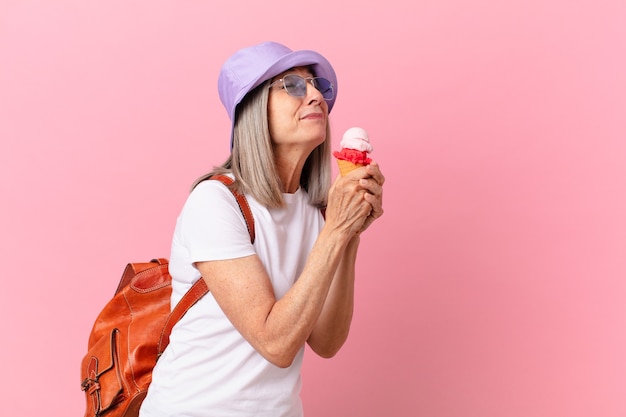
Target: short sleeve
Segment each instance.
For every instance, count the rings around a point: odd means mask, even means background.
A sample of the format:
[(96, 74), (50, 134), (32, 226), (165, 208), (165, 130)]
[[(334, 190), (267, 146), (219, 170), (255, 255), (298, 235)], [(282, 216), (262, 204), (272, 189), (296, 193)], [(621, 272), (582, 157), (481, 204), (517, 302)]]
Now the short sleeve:
[(251, 255), (255, 253), (244, 218), (236, 201), (230, 190), (219, 181), (208, 180), (201, 183), (191, 192), (181, 212), (177, 227), (176, 236), (180, 244), (186, 248), (191, 262), (196, 262), (237, 258)]

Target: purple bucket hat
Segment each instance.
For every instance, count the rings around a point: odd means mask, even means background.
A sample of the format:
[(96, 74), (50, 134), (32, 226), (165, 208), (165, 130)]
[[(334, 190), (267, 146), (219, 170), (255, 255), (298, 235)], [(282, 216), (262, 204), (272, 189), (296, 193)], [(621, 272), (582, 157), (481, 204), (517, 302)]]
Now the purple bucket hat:
[(222, 66), (218, 80), (218, 88), (219, 96), (233, 124), (231, 128), (231, 149), (235, 111), (237, 106), (243, 99), (247, 93), (265, 81), (291, 68), (301, 66), (311, 66), (316, 76), (323, 77), (329, 80), (334, 85), (335, 97), (327, 101), (329, 114), (337, 97), (337, 80), (335, 72), (329, 61), (320, 54), (314, 51), (308, 50), (293, 51), (284, 45), (274, 42), (265, 42), (260, 44), (241, 49), (231, 56)]

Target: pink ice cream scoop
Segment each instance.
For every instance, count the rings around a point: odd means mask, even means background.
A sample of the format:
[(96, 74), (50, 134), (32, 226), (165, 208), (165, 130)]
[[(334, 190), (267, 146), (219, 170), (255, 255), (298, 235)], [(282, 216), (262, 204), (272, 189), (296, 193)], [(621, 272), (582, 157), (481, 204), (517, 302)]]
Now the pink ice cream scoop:
[(371, 146), (367, 132), (363, 129), (358, 127), (352, 127), (345, 132), (340, 143), (341, 150), (333, 152), (338, 164), (341, 175), (344, 176), (349, 172), (355, 169), (368, 164), (372, 161), (367, 155), (374, 150)]

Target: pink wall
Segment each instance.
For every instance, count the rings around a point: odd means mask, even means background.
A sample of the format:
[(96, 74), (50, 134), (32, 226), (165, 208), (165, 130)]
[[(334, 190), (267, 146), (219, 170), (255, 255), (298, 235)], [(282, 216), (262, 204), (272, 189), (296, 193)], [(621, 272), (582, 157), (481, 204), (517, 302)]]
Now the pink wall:
[(81, 415), (84, 401), (79, 386), (79, 365), (93, 319), (112, 293), (125, 263), (168, 255), (171, 230), (191, 180), (227, 156), (229, 123), (216, 95), (216, 78), (222, 61), (237, 48), (272, 38), (295, 48), (317, 48), (333, 62), (340, 78), (339, 99), (332, 116), (336, 142), (344, 129), (357, 124), (369, 130), (378, 160), (386, 172), (386, 216), (364, 236), (360, 258), (356, 314), (350, 339), (341, 353), (330, 361), (306, 357), (304, 398), (309, 416), (480, 417), (488, 416), (613, 417), (626, 415), (626, 115), (626, 3), (621, 0), (405, 1), (364, 2), (319, 0), (314, 4), (268, 0), (243, 7), (235, 2), (92, 1), (0, 0), (0, 130), (1, 252), (4, 263), (0, 368), (4, 379), (0, 416)]

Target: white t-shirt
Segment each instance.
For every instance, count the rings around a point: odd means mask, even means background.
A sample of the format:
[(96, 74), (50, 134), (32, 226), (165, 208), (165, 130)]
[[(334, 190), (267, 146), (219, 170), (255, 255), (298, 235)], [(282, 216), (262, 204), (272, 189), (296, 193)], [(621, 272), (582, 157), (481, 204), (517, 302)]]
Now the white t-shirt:
[[(153, 372), (153, 379), (140, 413), (141, 417), (203, 416), (212, 417), (257, 417), (302, 416), (300, 371), (304, 352), (303, 346), (290, 367), (283, 369), (275, 366), (262, 357), (241, 335), (232, 325), (209, 292), (181, 320), (173, 329), (169, 345), (159, 360)], [(201, 277), (199, 271), (193, 266), (193, 262), (236, 258), (257, 254), (268, 272), (277, 298), (284, 296), (300, 274), (324, 221), (319, 209), (309, 205), (307, 193), (300, 189), (295, 194), (283, 194), (287, 207), (280, 209), (267, 209), (250, 196), (246, 195), (255, 221), (256, 240), (252, 246), (242, 214), (231, 192), (220, 182), (211, 180), (199, 184), (189, 196), (177, 221), (170, 259), (170, 272), (173, 278), (172, 307), (176, 304), (193, 283)]]

